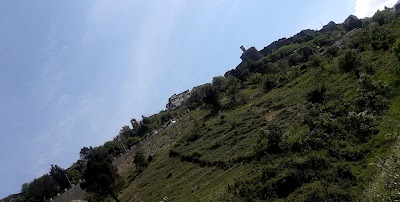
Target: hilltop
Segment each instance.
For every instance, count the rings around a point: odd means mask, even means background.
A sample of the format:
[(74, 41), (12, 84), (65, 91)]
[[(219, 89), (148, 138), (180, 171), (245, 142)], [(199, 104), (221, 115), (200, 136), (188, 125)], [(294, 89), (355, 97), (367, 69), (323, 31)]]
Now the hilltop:
[[(81, 159), (66, 170), (54, 168), (54, 172), (23, 186), (23, 190), (16, 201), (36, 201), (53, 196), (60, 191), (62, 180), (56, 180), (57, 173), (68, 174), (75, 185), (84, 179), (88, 159), (94, 150), (104, 150), (117, 161), (123, 153), (129, 150), (117, 170), (123, 185), (116, 188), (119, 201), (362, 201), (399, 200), (398, 190), (400, 182), (396, 177), (400, 171), (398, 163), (400, 144), (400, 91), (400, 6), (377, 12), (372, 18), (360, 19), (351, 15), (341, 25), (331, 21), (320, 30), (304, 30), (292, 37), (278, 40), (259, 51), (252, 47), (248, 49), (243, 48), (242, 63), (222, 76), (213, 77), (212, 82), (172, 96), (168, 101), (168, 109), (139, 121), (131, 120), (132, 128), (124, 125), (119, 135), (99, 148), (81, 148)], [(43, 182), (50, 182), (45, 190), (34, 189)], [(87, 199), (98, 200), (95, 192), (87, 195)], [(113, 201), (111, 196), (102, 201)]]

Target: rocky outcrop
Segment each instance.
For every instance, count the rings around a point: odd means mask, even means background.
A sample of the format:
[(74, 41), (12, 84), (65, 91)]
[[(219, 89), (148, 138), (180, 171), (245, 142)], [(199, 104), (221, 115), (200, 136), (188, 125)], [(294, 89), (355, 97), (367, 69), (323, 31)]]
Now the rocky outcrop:
[(344, 21), (343, 26), (344, 27), (346, 31), (350, 31), (354, 29), (361, 28), (363, 25), (362, 21), (355, 16), (353, 15), (351, 15)]
[(263, 57), (265, 57), (254, 47), (252, 47), (247, 50), (245, 50), (240, 58), (245, 62), (256, 61), (262, 58)]
[(323, 28), (319, 31), (323, 33), (331, 32), (335, 31), (339, 29), (338, 25), (335, 22), (331, 21), (330, 21), (327, 25), (323, 26)]
[(300, 43), (309, 41), (313, 39), (317, 36), (317, 32), (314, 30), (306, 29), (308, 30), (303, 30), (297, 34), (289, 38), (285, 38), (279, 39), (279, 40), (272, 43), (260, 51), (261, 54), (265, 56), (272, 53), (273, 51), (278, 49), (286, 45), (288, 45), (292, 43)]

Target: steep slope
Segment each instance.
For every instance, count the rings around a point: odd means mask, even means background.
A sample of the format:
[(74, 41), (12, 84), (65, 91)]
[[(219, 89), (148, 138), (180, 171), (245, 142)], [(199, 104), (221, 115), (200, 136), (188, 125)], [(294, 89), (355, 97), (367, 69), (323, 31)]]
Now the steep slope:
[[(325, 201), (378, 200), (382, 197), (397, 198), (391, 195), (396, 188), (395, 181), (391, 184), (386, 184), (388, 176), (398, 173), (397, 156), (391, 152), (398, 150), (398, 139), (400, 118), (399, 111), (398, 72), (399, 62), (396, 57), (398, 42), (400, 22), (391, 11), (387, 10), (376, 14), (375, 18), (363, 20), (363, 28), (346, 30), (342, 28), (329, 32), (320, 32), (312, 39), (288, 44), (270, 52), (266, 57), (249, 65), (247, 70), (236, 77), (230, 76), (223, 79), (222, 86), (213, 81), (213, 87), (220, 92), (219, 100), (221, 107), (218, 111), (210, 105), (203, 104), (188, 113), (186, 107), (174, 111), (178, 121), (144, 151), (156, 151), (150, 164), (143, 172), (137, 173), (134, 168), (125, 174), (130, 185), (118, 197), (123, 201), (269, 201), (273, 200), (292, 201)], [(390, 167), (391, 173), (383, 173), (383, 166)], [(311, 52), (307, 57), (305, 52)]]

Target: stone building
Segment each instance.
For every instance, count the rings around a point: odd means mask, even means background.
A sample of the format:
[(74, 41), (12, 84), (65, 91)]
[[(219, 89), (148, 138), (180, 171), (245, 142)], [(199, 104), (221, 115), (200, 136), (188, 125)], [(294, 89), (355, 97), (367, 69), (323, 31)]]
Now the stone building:
[(172, 95), (169, 99), (168, 102), (168, 104), (166, 106), (167, 109), (170, 110), (180, 107), (183, 103), (186, 100), (190, 97), (190, 93), (189, 90), (187, 90), (181, 93)]
[(243, 60), (241, 61), (247, 62), (252, 61), (256, 61), (264, 57), (263, 56), (255, 47), (252, 47), (247, 50), (242, 46), (240, 47), (243, 52), (240, 58)]

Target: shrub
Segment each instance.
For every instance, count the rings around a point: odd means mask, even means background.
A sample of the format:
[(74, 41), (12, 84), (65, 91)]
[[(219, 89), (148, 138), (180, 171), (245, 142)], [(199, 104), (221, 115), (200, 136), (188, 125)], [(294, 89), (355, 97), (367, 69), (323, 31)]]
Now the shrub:
[(319, 56), (313, 55), (315, 56), (311, 56), (311, 64), (313, 67), (317, 67), (321, 66), (322, 62), (321, 58)]
[(357, 72), (359, 67), (361, 63), (361, 59), (358, 54), (358, 51), (356, 50), (349, 50), (344, 53), (344, 55), (340, 58), (339, 63), (339, 69), (343, 72)]
[(326, 92), (327, 90), (324, 84), (320, 87), (314, 88), (314, 89), (307, 93), (307, 99), (309, 102), (316, 103), (323, 103), (325, 101), (326, 97)]
[(368, 76), (364, 74), (361, 74), (359, 79), (358, 82), (358, 86), (359, 86), (357, 90), (359, 94), (355, 99), (356, 106), (357, 106), (359, 111), (369, 111), (369, 112), (378, 114), (382, 111), (388, 109), (388, 104), (385, 98), (389, 93), (389, 90), (386, 85), (382, 82), (381, 81), (375, 82)]
[(213, 77), (212, 84), (212, 85), (220, 91), (223, 91), (224, 90), (223, 87), (224, 86), (226, 81), (225, 77), (221, 76), (215, 76), (217, 77)]
[(378, 24), (380, 26), (381, 26), (388, 23), (389, 22), (395, 18), (394, 13), (387, 9), (381, 11), (379, 10), (377, 11), (372, 18), (372, 20)]
[(134, 145), (135, 145), (140, 142), (141, 138), (136, 136), (134, 137), (129, 137), (126, 139), (126, 143), (128, 147), (130, 147)]
[(397, 59), (400, 61), (400, 40), (397, 40), (397, 41), (394, 46), (393, 51)]
[(339, 49), (336, 45), (332, 45), (328, 47), (326, 51), (326, 53), (333, 57), (334, 57), (338, 56), (339, 50)]
[(265, 76), (263, 83), (263, 87), (265, 91), (265, 92), (269, 92), (271, 90), (275, 87), (276, 87), (278, 83), (277, 83), (276, 79), (272, 76), (267, 76), (266, 78)]
[(251, 74), (249, 78), (249, 83), (253, 85), (257, 85), (257, 84), (261, 83), (262, 79), (262, 74), (258, 73), (253, 73), (255, 74)]
[(272, 122), (267, 125), (265, 129), (261, 130), (255, 149), (256, 152), (258, 157), (260, 157), (264, 155), (269, 153), (274, 154), (279, 153), (281, 152), (283, 147), (284, 147), (285, 135), (282, 126), (276, 122)]
[(138, 172), (143, 172), (143, 170), (147, 167), (149, 163), (146, 159), (144, 154), (143, 151), (139, 151), (135, 153), (134, 159), (133, 163), (134, 163)]
[(370, 138), (378, 132), (377, 127), (376, 121), (374, 116), (366, 111), (364, 111), (359, 113), (355, 112), (349, 112), (348, 116), (346, 117), (344, 122), (347, 132), (361, 142), (366, 142), (370, 140)]

